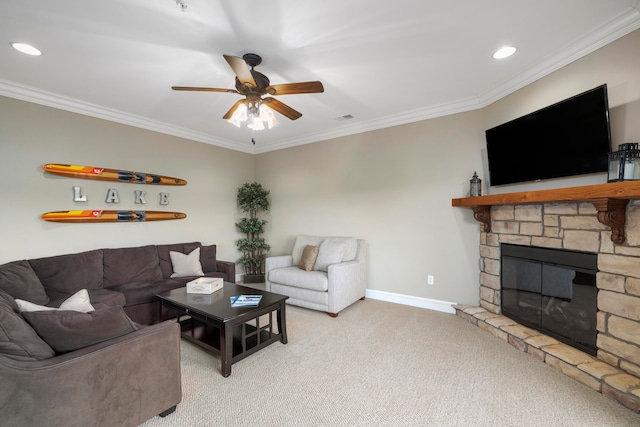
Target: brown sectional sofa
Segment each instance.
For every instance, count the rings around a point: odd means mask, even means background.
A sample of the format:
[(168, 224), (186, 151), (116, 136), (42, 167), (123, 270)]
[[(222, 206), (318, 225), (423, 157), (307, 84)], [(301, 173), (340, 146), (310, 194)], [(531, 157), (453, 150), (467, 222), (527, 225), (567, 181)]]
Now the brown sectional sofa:
[[(0, 266), (0, 407), (2, 411), (2, 425), (13, 426), (38, 425), (63, 426), (137, 426), (153, 416), (170, 414), (181, 400), (180, 347), (180, 327), (174, 320), (159, 322), (160, 308), (155, 293), (183, 286), (195, 277), (169, 277), (174, 273), (169, 251), (188, 254), (199, 247), (202, 272), (208, 277), (221, 277), (227, 281), (235, 281), (235, 263), (216, 260), (216, 247), (193, 242), (168, 245), (149, 245), (135, 248), (101, 249), (73, 254), (12, 262)], [(62, 309), (21, 313), (16, 299), (50, 307), (59, 307), (61, 303), (81, 289), (86, 289), (94, 310), (86, 313)]]
[(202, 246), (200, 242), (187, 243), (145, 246), (114, 249), (100, 249), (79, 253), (27, 260), (38, 277), (50, 299), (49, 305), (58, 306), (62, 301), (81, 289), (88, 289), (92, 302), (109, 302), (124, 297), (124, 310), (133, 321), (142, 324), (153, 324), (160, 320), (160, 304), (155, 295), (160, 292), (181, 287), (198, 276), (171, 278), (173, 271), (169, 251), (174, 251), (187, 254), (200, 247), (200, 261), (205, 277), (220, 277), (226, 281), (235, 282), (235, 263), (216, 260), (216, 245)]

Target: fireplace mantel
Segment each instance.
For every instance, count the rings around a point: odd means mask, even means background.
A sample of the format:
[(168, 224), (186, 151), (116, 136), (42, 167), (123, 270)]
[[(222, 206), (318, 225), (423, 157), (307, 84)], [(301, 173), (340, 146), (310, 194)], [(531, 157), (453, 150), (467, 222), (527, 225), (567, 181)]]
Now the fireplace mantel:
[(486, 233), (491, 231), (491, 219), (490, 214), (491, 206), (498, 205), (514, 205), (540, 203), (579, 202), (591, 202), (596, 208), (598, 221), (611, 228), (612, 232), (611, 240), (617, 244), (622, 244), (625, 240), (626, 207), (630, 199), (640, 199), (640, 181), (621, 182), (554, 189), (510, 193), (452, 199), (452, 207), (466, 207), (471, 208), (475, 219), (483, 224), (483, 229)]

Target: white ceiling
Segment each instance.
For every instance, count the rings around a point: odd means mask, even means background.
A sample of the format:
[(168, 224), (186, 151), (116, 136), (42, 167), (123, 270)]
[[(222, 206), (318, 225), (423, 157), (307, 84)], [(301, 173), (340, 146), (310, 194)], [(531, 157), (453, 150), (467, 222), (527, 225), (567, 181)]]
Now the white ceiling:
[[(395, 0), (391, 1), (349, 0), (302, 1), (298, 0), (182, 0), (189, 6), (183, 13), (174, 0), (3, 0), (0, 4), (0, 94), (245, 152), (258, 153), (479, 108), (640, 27), (640, 0), (547, 0), (525, 1), (503, 0)], [(277, 98), (304, 114), (295, 122), (277, 114), (281, 126), (257, 132), (233, 126), (220, 118), (241, 95), (229, 93), (171, 91), (171, 85), (234, 88), (234, 75), (222, 54), (240, 56), (249, 52), (260, 54), (264, 62), (255, 69), (267, 75), (274, 84), (321, 80), (325, 93), (284, 95)], [(10, 48), (11, 41), (31, 43), (44, 52), (40, 57), (27, 56)], [(513, 57), (498, 62), (491, 54), (503, 45), (514, 45), (519, 49)], [(352, 120), (338, 119), (351, 114)]]

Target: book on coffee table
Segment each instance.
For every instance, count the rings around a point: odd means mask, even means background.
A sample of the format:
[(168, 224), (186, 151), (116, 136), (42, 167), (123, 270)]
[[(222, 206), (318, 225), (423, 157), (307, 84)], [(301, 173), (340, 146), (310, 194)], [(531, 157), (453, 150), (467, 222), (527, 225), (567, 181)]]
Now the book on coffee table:
[(261, 299), (263, 295), (246, 295), (242, 295), (234, 296), (230, 297), (230, 302), (232, 307), (247, 307), (254, 306), (252, 307), (258, 306)]

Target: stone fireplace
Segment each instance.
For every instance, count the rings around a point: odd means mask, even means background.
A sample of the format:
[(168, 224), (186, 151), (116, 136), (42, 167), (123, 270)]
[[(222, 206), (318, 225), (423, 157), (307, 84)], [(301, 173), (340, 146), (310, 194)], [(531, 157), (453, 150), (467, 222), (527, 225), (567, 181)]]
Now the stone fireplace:
[(627, 209), (626, 244), (616, 246), (610, 239), (611, 231), (597, 220), (595, 207), (590, 203), (560, 203), (494, 206), (491, 210), (491, 233), (482, 232), (480, 247), (480, 305), (492, 313), (501, 313), (500, 276), (500, 243), (509, 243), (517, 245), (567, 249), (598, 254), (598, 270), (596, 284), (598, 289), (597, 308), (597, 358), (640, 378), (640, 201), (632, 201)]
[[(565, 374), (618, 401), (636, 412), (640, 412), (640, 181), (552, 190), (452, 199), (452, 206), (472, 207), (475, 219), (483, 224), (480, 234), (479, 291), (479, 307), (459, 305), (455, 307), (458, 315), (548, 364)], [(583, 252), (597, 256), (597, 271), (595, 281), (597, 290), (595, 351), (587, 353), (568, 346), (550, 336), (512, 320), (503, 313), (501, 279), (503, 272), (501, 247), (504, 243), (521, 247), (544, 248)]]

